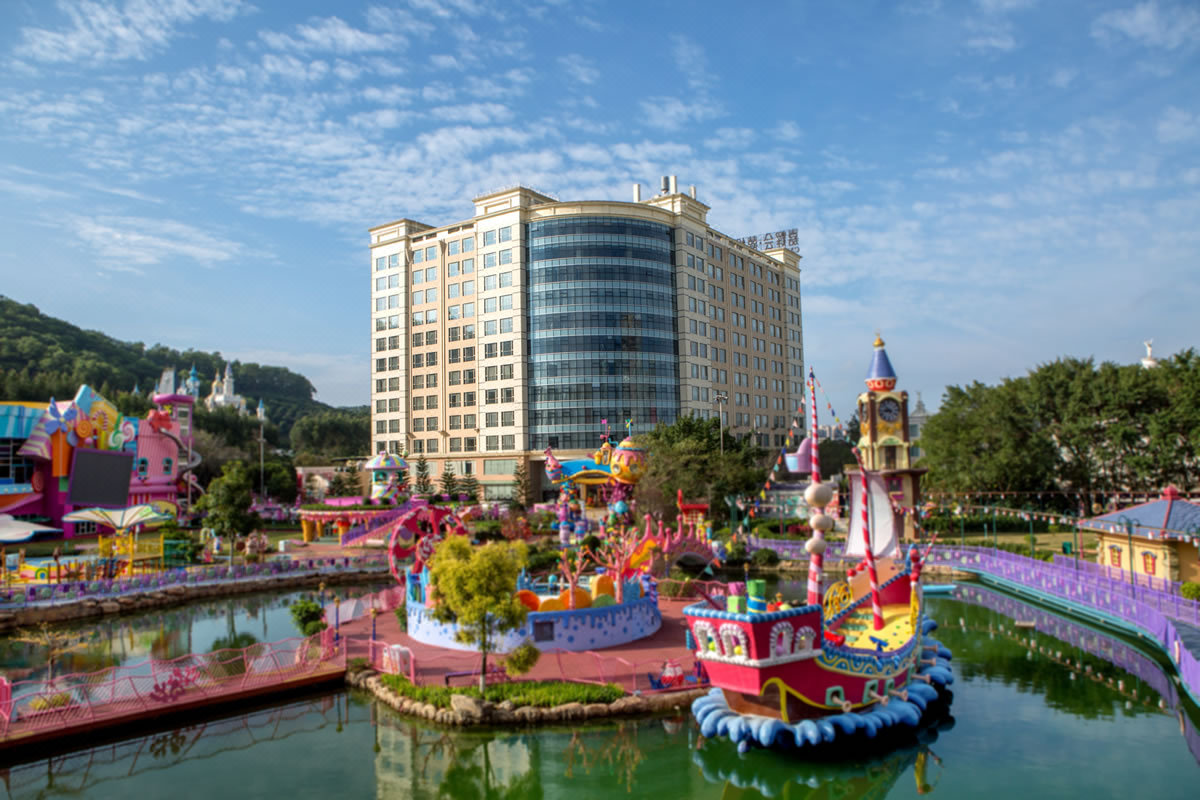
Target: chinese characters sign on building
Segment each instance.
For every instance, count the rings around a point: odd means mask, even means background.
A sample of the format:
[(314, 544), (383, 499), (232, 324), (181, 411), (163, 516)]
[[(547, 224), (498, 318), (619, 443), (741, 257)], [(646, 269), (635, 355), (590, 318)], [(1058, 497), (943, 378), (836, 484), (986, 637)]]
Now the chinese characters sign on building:
[(787, 230), (783, 230), (748, 236), (738, 240), (741, 243), (755, 249), (762, 250), (785, 247), (799, 253), (798, 234), (798, 228), (792, 228)]

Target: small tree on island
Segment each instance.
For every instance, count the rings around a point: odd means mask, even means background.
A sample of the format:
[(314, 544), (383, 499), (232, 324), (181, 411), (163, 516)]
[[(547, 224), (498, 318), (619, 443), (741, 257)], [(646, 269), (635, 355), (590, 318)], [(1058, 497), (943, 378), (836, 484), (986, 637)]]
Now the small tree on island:
[(458, 493), (459, 487), (459, 482), (451, 465), (446, 464), (440, 479), (440, 487), (443, 494), (453, 498)]
[(437, 622), (457, 624), (457, 639), (462, 643), (475, 646), (481, 653), (479, 688), (482, 693), (486, 688), (487, 658), (503, 634), (516, 629), (525, 623), (529, 609), (516, 598), (518, 575), (527, 562), (527, 550), (523, 542), (493, 542), (474, 549), (466, 536), (450, 536), (437, 547), (430, 569), (436, 599), (429, 613)]
[(415, 489), (418, 494), (429, 494), (432, 490), (432, 484), (430, 477), (429, 465), (423, 453), (418, 456), (416, 464), (416, 469), (414, 485)]

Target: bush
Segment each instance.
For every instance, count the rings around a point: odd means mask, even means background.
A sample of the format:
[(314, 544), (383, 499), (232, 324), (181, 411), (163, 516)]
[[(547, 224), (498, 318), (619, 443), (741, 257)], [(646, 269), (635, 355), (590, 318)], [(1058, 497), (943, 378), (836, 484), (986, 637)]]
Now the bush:
[(395, 609), (394, 613), (399, 625), (400, 631), (407, 633), (407, 606), (403, 605)]
[(349, 660), (347, 667), (349, 672), (358, 672), (367, 668), (369, 663), (367, 658), (363, 657), (356, 657)]
[(322, 606), (313, 600), (302, 598), (291, 605), (290, 612), (294, 623), (304, 636), (308, 637), (317, 634), (329, 626), (324, 620), (324, 610)]
[[(522, 681), (488, 686), (481, 698), (494, 703), (510, 700), (514, 706), (550, 707), (572, 702), (585, 703), (611, 703), (625, 694), (621, 688), (613, 684), (600, 685), (579, 683)], [(481, 694), (477, 686), (457, 687), (415, 686), (406, 677), (399, 675), (384, 675), (380, 678), (386, 686), (402, 696), (443, 709), (450, 708), (450, 698), (455, 694), (479, 698)]]
[(602, 545), (601, 540), (594, 534), (589, 534), (583, 541), (581, 547), (590, 550), (594, 552), (598, 552)]
[(1184, 582), (1181, 586), (1181, 593), (1183, 597), (1187, 599), (1200, 601), (1200, 583), (1188, 581), (1190, 582)]
[(760, 548), (755, 551), (750, 559), (755, 566), (774, 566), (780, 562), (780, 557), (775, 550), (768, 548)]
[(502, 524), (500, 520), (480, 520), (474, 523), (474, 535), (477, 540), (481, 542), (498, 541), (503, 539)]
[(505, 670), (509, 677), (515, 677), (528, 672), (535, 666), (540, 658), (541, 652), (537, 647), (527, 641), (509, 653), (504, 662)]
[(526, 568), (529, 573), (539, 573), (549, 571), (556, 571), (559, 560), (559, 552), (557, 548), (552, 546), (548, 548), (538, 547), (531, 549), (529, 554)]

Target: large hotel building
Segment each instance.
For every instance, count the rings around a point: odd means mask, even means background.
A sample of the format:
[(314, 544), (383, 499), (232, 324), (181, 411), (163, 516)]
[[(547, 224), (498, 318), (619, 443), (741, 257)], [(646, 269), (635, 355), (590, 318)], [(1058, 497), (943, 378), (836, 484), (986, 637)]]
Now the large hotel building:
[(732, 435), (753, 436), (764, 448), (782, 445), (802, 396), (804, 383), (799, 256), (789, 249), (754, 250), (707, 225), (707, 206), (676, 188), (675, 177), (668, 177), (660, 194), (643, 200), (636, 184), (632, 201), (560, 201), (522, 186), (477, 197), (473, 218), (435, 227), (406, 218), (371, 228), (372, 431), (375, 450), (424, 454), (436, 479), (448, 465), (458, 475), (475, 474), (489, 500), (511, 496), (517, 462), (526, 462), (536, 498), (545, 495), (544, 451), (550, 447), (561, 460), (594, 452), (606, 427), (619, 438), (630, 419), (635, 433), (686, 415), (721, 418)]

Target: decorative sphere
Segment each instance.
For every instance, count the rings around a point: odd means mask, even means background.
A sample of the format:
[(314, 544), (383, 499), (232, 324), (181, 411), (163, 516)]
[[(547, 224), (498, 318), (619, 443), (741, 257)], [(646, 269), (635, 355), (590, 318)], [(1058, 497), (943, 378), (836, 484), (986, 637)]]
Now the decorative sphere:
[(806, 541), (805, 546), (805, 550), (811, 555), (822, 555), (825, 551), (828, 543), (822, 538), (813, 537)]
[(832, 489), (828, 484), (820, 483), (810, 483), (805, 492), (805, 499), (810, 507), (819, 508), (823, 508), (831, 503), (833, 495)]
[(614, 449), (609, 463), (611, 472), (615, 480), (621, 483), (632, 484), (637, 483), (646, 467), (646, 453), (644, 449), (635, 444), (632, 438), (627, 437)]
[(613, 511), (618, 514), (623, 514), (628, 512), (628, 504), (623, 500), (618, 500), (613, 506)]
[(808, 521), (811, 528), (825, 532), (830, 531), (834, 526), (834, 522), (833, 518), (827, 515), (818, 513), (810, 516)]

